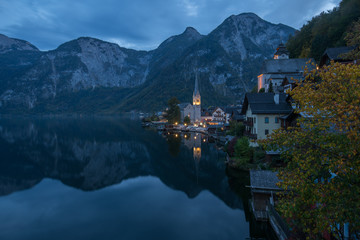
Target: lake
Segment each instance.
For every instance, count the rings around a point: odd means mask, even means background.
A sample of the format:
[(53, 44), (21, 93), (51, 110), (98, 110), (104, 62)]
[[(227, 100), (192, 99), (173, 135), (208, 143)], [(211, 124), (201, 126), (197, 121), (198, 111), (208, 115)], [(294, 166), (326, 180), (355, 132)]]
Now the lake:
[(226, 169), (225, 154), (215, 143), (211, 143), (207, 137), (199, 134), (170, 134), (142, 128), (139, 121), (125, 118), (63, 118), (0, 118), (0, 239), (37, 239), (183, 239), (249, 239), (254, 238), (273, 239), (267, 225), (254, 222), (249, 206), (250, 191), (244, 186), (249, 185), (248, 173)]

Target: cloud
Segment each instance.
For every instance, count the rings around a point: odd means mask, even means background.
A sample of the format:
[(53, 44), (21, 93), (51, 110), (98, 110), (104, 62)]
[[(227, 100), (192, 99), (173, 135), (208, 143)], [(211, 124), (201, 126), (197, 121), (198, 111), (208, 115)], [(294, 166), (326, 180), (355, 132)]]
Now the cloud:
[(186, 14), (189, 16), (193, 17), (198, 15), (198, 7), (195, 3), (190, 1), (191, 0), (182, 0), (182, 5), (184, 6)]
[(163, 0), (124, 0), (120, 1), (114, 0), (90, 0), (84, 1), (62, 0), (34, 0), (30, 1), (16, 0), (0, 0), (0, 33), (13, 37), (27, 40), (43, 50), (53, 49), (64, 42), (83, 36), (90, 36), (117, 43), (122, 46), (137, 49), (149, 50), (155, 48), (163, 41), (169, 37), (183, 32), (188, 25), (194, 27), (202, 34), (207, 34), (218, 26), (228, 17), (233, 14), (239, 14), (243, 12), (253, 12), (268, 21), (275, 23), (281, 23), (299, 28), (316, 14), (331, 9), (338, 4), (341, 0), (291, 0), (173, 0), (169, 1)]

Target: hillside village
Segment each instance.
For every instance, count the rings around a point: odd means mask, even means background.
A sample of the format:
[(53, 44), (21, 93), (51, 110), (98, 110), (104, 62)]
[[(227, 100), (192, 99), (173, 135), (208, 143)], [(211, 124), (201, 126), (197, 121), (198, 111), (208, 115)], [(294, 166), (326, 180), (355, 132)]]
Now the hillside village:
[[(270, 135), (280, 128), (290, 132), (304, 120), (315, 117), (305, 112), (299, 112), (297, 104), (289, 93), (298, 86), (302, 84), (311, 72), (318, 71), (336, 63), (346, 65), (360, 66), (360, 60), (346, 57), (356, 47), (345, 47), (327, 48), (320, 59), (320, 64), (316, 65), (315, 60), (311, 58), (290, 58), (289, 53), (284, 44), (280, 43), (274, 54), (273, 59), (265, 60), (260, 71), (256, 91), (246, 93), (241, 105), (233, 106), (218, 106), (206, 108), (201, 108), (201, 95), (197, 75), (195, 80), (192, 103), (178, 103), (175, 107), (180, 113), (169, 116), (169, 109), (159, 114), (159, 121), (153, 123), (159, 124), (159, 129), (168, 133), (175, 132), (192, 132), (205, 134), (223, 144), (228, 154), (227, 164), (232, 168), (250, 169), (250, 187), (252, 195), (251, 204), (251, 209), (257, 221), (269, 221), (279, 239), (290, 239), (294, 234), (289, 229), (285, 221), (274, 208), (279, 199), (277, 193), (285, 191), (278, 186), (277, 167), (286, 165), (286, 160), (281, 158), (281, 146), (277, 149), (264, 150), (263, 145)], [(348, 222), (341, 227), (340, 233), (348, 237), (352, 234)], [(194, 144), (194, 158), (198, 159), (201, 154), (201, 145), (199, 141), (196, 148)], [(324, 239), (331, 239), (331, 232), (322, 234)], [(268, 168), (276, 171), (260, 170), (259, 166)], [(185, 138), (185, 144), (190, 142)], [(258, 158), (254, 155), (259, 155), (263, 157)], [(162, 126), (164, 120), (167, 124)]]

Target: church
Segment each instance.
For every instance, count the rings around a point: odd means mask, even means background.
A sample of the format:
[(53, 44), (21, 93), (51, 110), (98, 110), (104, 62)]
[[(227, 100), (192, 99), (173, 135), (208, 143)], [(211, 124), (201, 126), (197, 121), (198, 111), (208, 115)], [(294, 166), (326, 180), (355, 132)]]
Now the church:
[(191, 122), (193, 123), (197, 123), (201, 121), (201, 98), (198, 83), (198, 79), (196, 74), (195, 79), (195, 86), (193, 94), (193, 102), (192, 106), (190, 103), (183, 103), (179, 104), (180, 111), (181, 115), (181, 120), (183, 123), (185, 116), (188, 116), (189, 117)]

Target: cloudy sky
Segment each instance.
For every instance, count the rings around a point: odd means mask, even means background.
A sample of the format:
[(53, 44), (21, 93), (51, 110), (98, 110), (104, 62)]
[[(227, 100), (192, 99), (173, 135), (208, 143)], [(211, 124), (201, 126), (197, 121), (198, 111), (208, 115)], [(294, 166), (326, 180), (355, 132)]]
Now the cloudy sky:
[(273, 23), (282, 23), (298, 29), (305, 23), (320, 12), (330, 10), (339, 4), (340, 0), (0, 0), (0, 33), (15, 38), (27, 40), (42, 50), (54, 49), (62, 43), (83, 36), (89, 36), (116, 43), (123, 47), (145, 50), (154, 49), (168, 37), (182, 33), (188, 25), (195, 28), (202, 34), (207, 34), (219, 25), (228, 17), (233, 14), (237, 15), (244, 12), (253, 12), (262, 18)]

